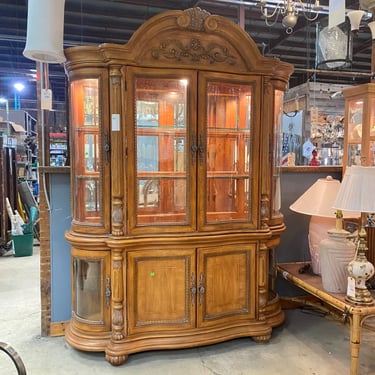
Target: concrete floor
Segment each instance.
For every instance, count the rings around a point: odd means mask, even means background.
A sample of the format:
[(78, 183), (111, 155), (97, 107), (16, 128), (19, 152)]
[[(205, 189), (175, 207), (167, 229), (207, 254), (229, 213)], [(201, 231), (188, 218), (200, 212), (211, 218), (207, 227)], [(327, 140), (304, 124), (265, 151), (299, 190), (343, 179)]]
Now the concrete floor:
[[(64, 337), (40, 337), (39, 249), (36, 245), (33, 256), (24, 257), (0, 256), (0, 341), (9, 343), (20, 354), (29, 375), (105, 375), (109, 374), (146, 375), (256, 375), (260, 374), (277, 375), (342, 375), (349, 374), (349, 328), (331, 317), (323, 317), (298, 309), (286, 311), (286, 321), (284, 325), (274, 330), (271, 341), (267, 344), (258, 344), (250, 339), (242, 338), (219, 344), (194, 349), (146, 352), (130, 355), (128, 361), (120, 367), (114, 367), (106, 362), (102, 353), (87, 353), (78, 351), (72, 348), (65, 342)], [(375, 333), (365, 330), (363, 334), (360, 361), (360, 375), (375, 375)], [(0, 375), (12, 375), (17, 373), (13, 364), (4, 353), (0, 351)]]

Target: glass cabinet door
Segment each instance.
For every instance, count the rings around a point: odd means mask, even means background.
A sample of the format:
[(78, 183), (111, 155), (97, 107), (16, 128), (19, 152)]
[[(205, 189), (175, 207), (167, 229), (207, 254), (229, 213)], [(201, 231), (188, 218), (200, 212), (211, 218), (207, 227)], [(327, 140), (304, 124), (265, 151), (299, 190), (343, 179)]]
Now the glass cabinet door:
[(74, 221), (80, 223), (91, 225), (103, 225), (102, 179), (100, 178), (101, 166), (101, 142), (100, 135), (101, 125), (99, 95), (99, 80), (95, 78), (88, 78), (72, 81), (70, 87), (71, 92), (72, 110), (71, 116), (72, 124), (72, 139), (74, 159), (74, 168), (75, 172), (73, 180), (74, 202)]
[(254, 81), (249, 82), (249, 78), (239, 81), (229, 75), (226, 80), (222, 77), (216, 80), (214, 75), (206, 74), (200, 82), (201, 92), (205, 92), (206, 97), (198, 101), (207, 108), (200, 107), (204, 120), (199, 120), (200, 126), (205, 125), (199, 132), (199, 149), (205, 149), (204, 154), (200, 155), (198, 180), (200, 184), (201, 212), (204, 212), (204, 217), (200, 215), (201, 226), (234, 223), (242, 223), (247, 225), (252, 222), (254, 213), (252, 209), (253, 183), (251, 176), (253, 172), (254, 150), (252, 150), (254, 125), (254, 101), (256, 85)]
[[(204, 229), (219, 225), (233, 225), (233, 223), (246, 227), (255, 223), (258, 211), (256, 205), (252, 205), (256, 192), (252, 186), (256, 183), (252, 180), (253, 166), (257, 161), (258, 155), (253, 149), (255, 114), (255, 99), (258, 80), (247, 77), (227, 75), (212, 73), (199, 74), (189, 72), (185, 74), (175, 69), (167, 75), (159, 71), (153, 72), (139, 68), (128, 68), (128, 85), (134, 92), (134, 102), (127, 103), (134, 112), (134, 126), (128, 134), (130, 140), (136, 139), (128, 142), (130, 162), (129, 167), (130, 187), (135, 186), (134, 191), (130, 191), (130, 199), (136, 202), (134, 212), (130, 211), (129, 220), (133, 229), (147, 226), (152, 230), (161, 225), (168, 225), (169, 229), (186, 227), (188, 231), (195, 228)], [(198, 90), (190, 89), (198, 83)], [(198, 102), (198, 111), (194, 108)]]
[(135, 156), (128, 168), (134, 169), (134, 182), (130, 186), (135, 186), (135, 190), (130, 192), (135, 203), (134, 212), (129, 219), (132, 223), (132, 228), (148, 226), (190, 226), (192, 218), (191, 210), (192, 200), (191, 179), (192, 166), (188, 158), (189, 152), (189, 136), (192, 125), (195, 121), (190, 114), (194, 113), (193, 106), (188, 105), (193, 77), (192, 73), (185, 74), (181, 73), (166, 76), (165, 72), (153, 73), (149, 70), (135, 69), (129, 71), (138, 73), (129, 77), (130, 85), (134, 91), (134, 101), (131, 106), (134, 112), (134, 123), (132, 131), (134, 136), (135, 142), (129, 146), (134, 148), (130, 154)]

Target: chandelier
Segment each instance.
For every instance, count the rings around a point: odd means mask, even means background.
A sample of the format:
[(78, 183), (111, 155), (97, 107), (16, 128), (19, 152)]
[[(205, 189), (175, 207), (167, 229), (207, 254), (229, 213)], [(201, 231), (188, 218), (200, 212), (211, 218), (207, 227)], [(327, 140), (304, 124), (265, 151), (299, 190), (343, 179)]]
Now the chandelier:
[(277, 22), (280, 15), (282, 16), (282, 24), (286, 29), (286, 34), (291, 34), (295, 25), (296, 25), (298, 18), (298, 14), (301, 12), (307, 21), (315, 21), (318, 17), (319, 12), (323, 9), (320, 5), (319, 0), (315, 0), (315, 4), (305, 4), (300, 0), (284, 0), (277, 3), (269, 3), (265, 0), (260, 0), (259, 4), (261, 12), (265, 20), (267, 26), (273, 26)]

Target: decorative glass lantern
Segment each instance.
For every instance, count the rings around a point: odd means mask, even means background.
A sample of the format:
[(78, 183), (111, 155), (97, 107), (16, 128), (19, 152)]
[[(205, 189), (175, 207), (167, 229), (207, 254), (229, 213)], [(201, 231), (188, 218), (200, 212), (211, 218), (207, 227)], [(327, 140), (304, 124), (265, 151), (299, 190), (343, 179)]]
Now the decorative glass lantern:
[(346, 68), (352, 64), (352, 39), (350, 22), (347, 17), (345, 22), (339, 25), (329, 28), (327, 24), (328, 20), (325, 22), (319, 23), (317, 28), (316, 43), (316, 53), (317, 59), (316, 64), (316, 68), (321, 69), (337, 69)]

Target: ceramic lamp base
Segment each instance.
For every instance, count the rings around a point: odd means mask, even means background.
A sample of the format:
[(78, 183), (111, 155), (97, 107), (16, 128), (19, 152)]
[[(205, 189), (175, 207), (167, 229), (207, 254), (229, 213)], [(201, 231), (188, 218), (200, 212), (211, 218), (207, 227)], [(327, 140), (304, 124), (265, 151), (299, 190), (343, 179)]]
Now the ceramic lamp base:
[(309, 242), (309, 247), (312, 265), (312, 269), (315, 274), (321, 274), (321, 264), (319, 252), (321, 240), (328, 238), (328, 231), (335, 227), (336, 223), (336, 219), (333, 217), (327, 217), (311, 216), (309, 227), (309, 237), (308, 235)]
[(370, 306), (375, 304), (372, 296), (368, 289), (363, 289), (355, 288), (355, 296), (346, 296), (345, 300), (349, 302), (358, 305)]
[(366, 285), (366, 282), (374, 275), (375, 271), (373, 264), (367, 260), (366, 256), (367, 246), (367, 235), (365, 230), (362, 225), (358, 235), (359, 240), (356, 258), (349, 263), (348, 267), (348, 271), (349, 275), (355, 280), (355, 293), (349, 293), (350, 289), (348, 287), (347, 300), (356, 304), (363, 305), (370, 305), (374, 304), (373, 298)]
[(320, 246), (320, 255), (321, 269), (322, 283), (324, 290), (333, 293), (346, 293), (347, 289), (348, 271), (348, 265), (354, 258), (356, 249), (354, 242), (348, 240), (347, 238), (350, 233), (344, 230), (333, 229), (328, 232), (329, 237), (321, 241)]

